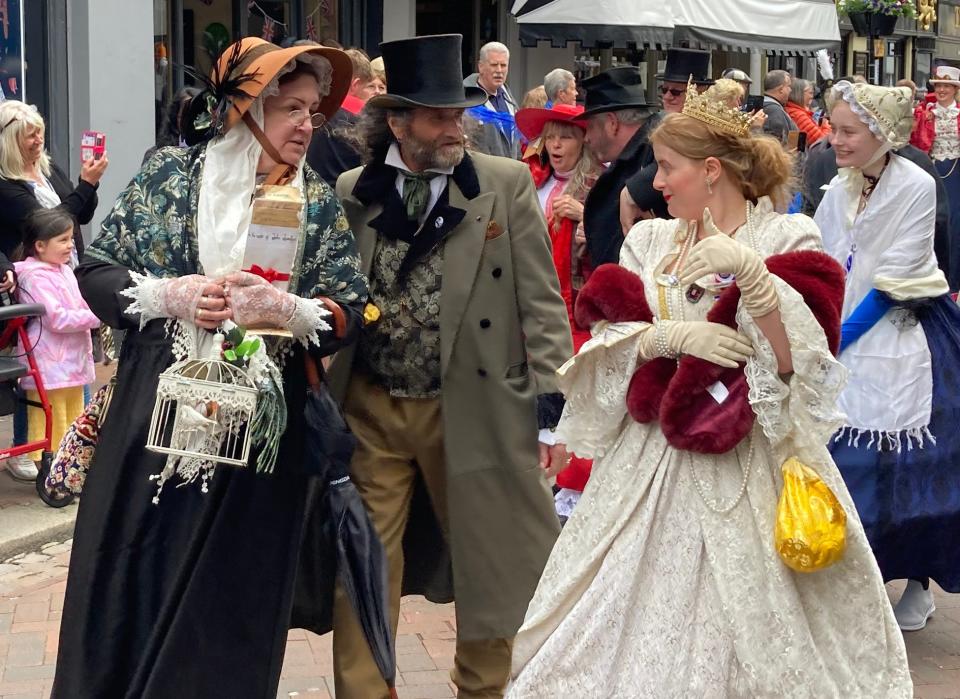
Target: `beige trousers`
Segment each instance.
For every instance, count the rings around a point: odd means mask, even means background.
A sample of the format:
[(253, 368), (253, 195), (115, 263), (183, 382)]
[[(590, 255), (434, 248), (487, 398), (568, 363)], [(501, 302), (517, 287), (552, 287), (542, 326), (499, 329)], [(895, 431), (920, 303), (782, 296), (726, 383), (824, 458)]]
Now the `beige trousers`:
[[(347, 422), (359, 441), (351, 466), (351, 475), (384, 546), (388, 562), (390, 619), (394, 635), (398, 626), (404, 562), (402, 542), (417, 474), (422, 476), (436, 515), (445, 533), (447, 529), (446, 477), (440, 399), (397, 399), (361, 376), (355, 376), (351, 381), (344, 406)], [(356, 615), (339, 585), (335, 593), (333, 651), (336, 695), (338, 699), (388, 699), (388, 690), (375, 664)], [(465, 641), (458, 639), (451, 678), (458, 688), (461, 699), (499, 699), (503, 694), (510, 671), (512, 639)]]

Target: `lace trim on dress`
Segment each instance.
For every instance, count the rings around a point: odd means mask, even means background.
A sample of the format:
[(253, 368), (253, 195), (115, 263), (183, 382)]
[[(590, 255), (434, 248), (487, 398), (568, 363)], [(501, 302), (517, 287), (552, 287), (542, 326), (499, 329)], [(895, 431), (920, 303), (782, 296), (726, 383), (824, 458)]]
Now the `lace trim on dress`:
[(822, 447), (845, 421), (845, 415), (836, 408), (838, 398), (846, 382), (847, 371), (830, 353), (823, 330), (799, 293), (781, 279), (772, 275), (780, 300), (780, 314), (790, 345), (794, 372), (787, 385), (775, 370), (778, 364), (772, 346), (741, 303), (738, 309), (738, 323), (742, 332), (750, 338), (756, 353), (746, 362), (745, 373), (749, 386), (748, 399), (766, 436), (774, 447), (790, 437), (795, 447), (814, 446)]
[(321, 301), (296, 297), (294, 312), (287, 324), (288, 328), (296, 341), (309, 348), (310, 344), (320, 345), (319, 332), (331, 331), (331, 326), (324, 320), (332, 315)]
[(578, 353), (558, 370), (558, 383), (566, 399), (562, 415), (555, 431), (556, 438), (578, 456), (600, 458), (609, 449), (622, 429), (625, 420), (632, 420), (627, 413), (626, 397), (630, 378), (636, 369), (644, 332), (652, 327), (650, 323), (638, 322), (608, 323), (601, 321), (593, 326), (594, 337), (583, 345)]
[(130, 270), (129, 274), (134, 285), (121, 290), (120, 295), (133, 301), (124, 311), (127, 315), (134, 316), (139, 315), (139, 329), (143, 330), (147, 323), (157, 318), (168, 317), (162, 310), (162, 292), (164, 279), (144, 275)]

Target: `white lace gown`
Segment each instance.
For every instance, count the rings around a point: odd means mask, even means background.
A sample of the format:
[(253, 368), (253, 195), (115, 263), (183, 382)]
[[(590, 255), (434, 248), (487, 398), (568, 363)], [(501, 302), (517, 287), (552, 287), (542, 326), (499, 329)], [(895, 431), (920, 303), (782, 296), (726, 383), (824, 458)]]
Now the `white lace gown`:
[[(753, 431), (735, 450), (718, 456), (679, 451), (669, 445), (657, 424), (638, 424), (626, 413), (625, 394), (637, 361), (639, 323), (614, 323), (602, 328), (561, 371), (567, 402), (558, 431), (576, 454), (595, 458), (592, 475), (578, 506), (558, 540), (515, 641), (510, 699), (532, 698), (695, 697), (912, 697), (904, 645), (877, 567), (846, 488), (824, 445), (844, 417), (834, 407), (846, 373), (828, 351), (825, 335), (799, 294), (775, 277), (795, 370), (788, 385), (779, 380), (773, 350), (742, 306), (737, 313), (741, 331), (751, 338), (757, 355), (748, 362), (749, 399), (757, 418)], [(784, 566), (774, 548), (773, 533), (782, 461), (795, 454), (818, 471), (848, 512), (846, 556), (836, 565), (816, 573), (798, 574)], [(658, 308), (653, 273), (677, 247), (678, 221), (655, 220), (640, 223), (627, 235), (620, 264), (642, 276), (650, 309)], [(761, 200), (753, 214), (761, 255), (821, 247), (819, 233), (811, 218), (775, 214), (768, 200)], [(727, 515), (707, 508), (692, 479), (696, 474), (704, 494), (722, 507), (736, 497), (749, 461), (745, 495)], [(712, 302), (707, 295), (697, 304), (685, 302), (685, 319), (704, 320)]]

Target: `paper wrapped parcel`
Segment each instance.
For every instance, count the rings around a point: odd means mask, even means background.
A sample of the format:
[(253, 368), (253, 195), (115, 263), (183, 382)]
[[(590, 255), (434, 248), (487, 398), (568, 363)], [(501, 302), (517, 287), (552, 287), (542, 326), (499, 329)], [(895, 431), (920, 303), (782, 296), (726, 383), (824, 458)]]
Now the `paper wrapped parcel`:
[(301, 193), (297, 187), (277, 185), (264, 185), (258, 188), (252, 206), (252, 216), (247, 237), (242, 269), (262, 277), (281, 290), (287, 291), (300, 240), (302, 215), (304, 203)]

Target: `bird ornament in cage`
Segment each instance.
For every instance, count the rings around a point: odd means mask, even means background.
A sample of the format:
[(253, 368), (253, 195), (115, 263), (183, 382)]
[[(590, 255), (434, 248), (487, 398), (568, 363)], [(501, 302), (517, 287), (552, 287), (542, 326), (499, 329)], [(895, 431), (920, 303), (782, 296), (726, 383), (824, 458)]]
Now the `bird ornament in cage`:
[(179, 361), (160, 374), (155, 403), (146, 446), (151, 451), (167, 455), (165, 466), (159, 474), (149, 477), (157, 482), (157, 493), (152, 500), (157, 504), (164, 485), (175, 475), (179, 476), (183, 486), (201, 479), (201, 489), (205, 494), (217, 464), (247, 467), (258, 404), (258, 386), (248, 370), (250, 361), (262, 349), (259, 338), (245, 339), (242, 328), (234, 326), (226, 336), (219, 333), (214, 336), (207, 358), (192, 358)]

